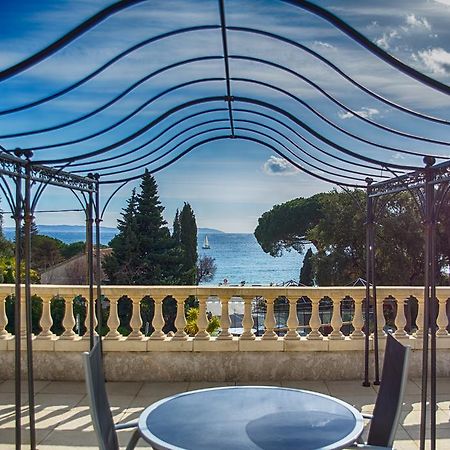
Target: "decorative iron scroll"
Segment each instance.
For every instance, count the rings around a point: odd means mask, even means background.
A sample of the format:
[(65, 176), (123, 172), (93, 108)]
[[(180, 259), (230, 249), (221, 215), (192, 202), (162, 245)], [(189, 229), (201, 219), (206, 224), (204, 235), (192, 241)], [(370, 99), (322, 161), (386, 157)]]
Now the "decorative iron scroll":
[[(372, 184), (370, 193), (368, 195), (372, 198), (407, 190), (412, 191), (420, 189), (424, 187), (426, 182), (425, 180), (426, 176), (425, 174), (426, 168), (420, 170), (414, 171), (400, 176), (396, 176), (388, 180)], [(428, 182), (435, 185), (450, 181), (450, 161), (446, 161), (436, 165), (434, 165), (434, 158), (425, 157), (424, 160), (427, 168), (431, 168), (433, 172), (433, 180)]]
[(59, 169), (39, 165), (35, 165), (28, 159), (26, 160), (4, 153), (0, 155), (0, 173), (13, 178), (16, 177), (23, 178), (27, 175), (20, 168), (25, 167), (28, 163), (30, 166), (30, 179), (34, 182), (63, 187), (80, 191), (89, 192), (96, 192), (96, 182), (93, 178), (81, 176), (69, 173)]

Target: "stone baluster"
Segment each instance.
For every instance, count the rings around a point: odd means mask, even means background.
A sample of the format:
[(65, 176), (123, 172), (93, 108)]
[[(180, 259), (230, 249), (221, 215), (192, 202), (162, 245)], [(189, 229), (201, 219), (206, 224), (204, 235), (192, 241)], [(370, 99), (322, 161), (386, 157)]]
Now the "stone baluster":
[(329, 339), (333, 340), (344, 339), (344, 336), (341, 330), (343, 323), (341, 313), (341, 301), (336, 299), (336, 301), (332, 299), (333, 305), (331, 323), (332, 331), (329, 336)]
[(6, 331), (6, 326), (8, 322), (8, 321), (6, 313), (6, 301), (5, 299), (2, 295), (0, 298), (0, 339), (5, 339), (9, 337), (10, 335), (11, 334)]
[(405, 328), (407, 324), (407, 321), (405, 313), (405, 303), (404, 299), (397, 299), (397, 311), (395, 319), (395, 324), (396, 328), (394, 335), (397, 339), (408, 338), (408, 334), (406, 333)]
[[(89, 300), (87, 299), (85, 300), (86, 310), (86, 316), (85, 323), (86, 331), (84, 335), (82, 336), (85, 338), (90, 338), (90, 307)], [(98, 336), (96, 329), (98, 323), (96, 315), (96, 311), (95, 298), (94, 301), (94, 311), (93, 320), (94, 336)]]
[(186, 324), (187, 324), (185, 316), (185, 299), (183, 298), (176, 299), (177, 305), (177, 312), (175, 322), (175, 326), (177, 330), (173, 338), (175, 340), (187, 340), (188, 336), (185, 330)]
[(221, 303), (221, 314), (220, 323), (221, 331), (217, 339), (220, 340), (231, 340), (233, 337), (229, 330), (231, 323), (229, 312), (229, 299), (227, 298), (220, 299)]
[(386, 337), (386, 332), (385, 334), (384, 328), (386, 324), (386, 320), (384, 314), (384, 298), (378, 298), (377, 301), (377, 324), (378, 338), (382, 338)]
[(254, 298), (253, 296), (243, 296), (244, 304), (243, 332), (239, 339), (248, 340), (255, 340), (255, 335), (253, 331), (254, 321), (252, 315), (252, 302)]
[(438, 337), (448, 337), (449, 335), (448, 330), (447, 332), (448, 320), (446, 308), (447, 306), (447, 298), (440, 298), (439, 300), (438, 298), (439, 306), (439, 311), (437, 319), (437, 323), (438, 329), (437, 333), (436, 333)]
[(299, 323), (297, 312), (297, 298), (289, 298), (289, 313), (287, 323), (288, 331), (284, 337), (284, 339), (291, 340), (299, 340), (300, 336), (297, 331)]
[(209, 322), (207, 316), (206, 309), (206, 305), (208, 296), (198, 295), (199, 309), (197, 325), (198, 327), (198, 331), (195, 336), (195, 340), (210, 340), (210, 335), (207, 330)]
[(151, 340), (165, 340), (165, 334), (162, 330), (165, 324), (162, 310), (163, 302), (165, 296), (157, 296), (153, 295), (152, 297), (154, 301), (154, 314), (152, 324), (154, 330), (150, 337)]
[(54, 334), (50, 331), (53, 324), (53, 320), (51, 314), (51, 301), (52, 297), (42, 297), (43, 304), (42, 307), (42, 315), (40, 321), (41, 331), (37, 338), (38, 339), (44, 339), (48, 340), (53, 338)]
[(107, 325), (109, 329), (105, 339), (110, 340), (116, 340), (120, 339), (121, 335), (118, 331), (118, 327), (120, 326), (120, 320), (118, 314), (118, 302), (120, 298), (109, 296), (109, 303), (110, 307), (108, 320), (107, 321)]
[(276, 299), (272, 298), (266, 298), (266, 314), (264, 323), (265, 329), (262, 339), (267, 340), (274, 340), (278, 339), (278, 337), (274, 330), (276, 324), (274, 310), (274, 303)]
[(59, 339), (75, 339), (77, 335), (76, 334), (73, 329), (75, 325), (75, 320), (73, 312), (73, 298), (65, 298), (65, 309), (64, 316), (62, 324), (65, 331), (63, 333)]
[(321, 321), (319, 311), (319, 306), (320, 298), (311, 298), (312, 308), (311, 316), (309, 324), (311, 330), (306, 339), (322, 339), (323, 335), (320, 333), (319, 329), (321, 325)]
[(415, 333), (415, 337), (420, 339), (423, 338), (424, 315), (424, 302), (418, 301), (418, 312), (416, 320), (416, 324), (417, 328)]
[(363, 309), (362, 307), (364, 299), (360, 298), (354, 298), (354, 313), (352, 323), (354, 330), (351, 334), (351, 339), (361, 339), (365, 337), (365, 335), (363, 331), (364, 325)]
[(21, 319), (20, 330), (20, 334), (21, 338), (25, 339), (27, 335), (26, 326), (26, 310), (25, 293), (22, 288), (21, 299), (21, 308), (20, 315)]
[(128, 339), (138, 340), (143, 338), (143, 334), (141, 331), (142, 324), (142, 320), (140, 310), (140, 305), (141, 299), (137, 299), (133, 298), (132, 301), (132, 315), (130, 321), (130, 326), (132, 330), (130, 334), (128, 335)]

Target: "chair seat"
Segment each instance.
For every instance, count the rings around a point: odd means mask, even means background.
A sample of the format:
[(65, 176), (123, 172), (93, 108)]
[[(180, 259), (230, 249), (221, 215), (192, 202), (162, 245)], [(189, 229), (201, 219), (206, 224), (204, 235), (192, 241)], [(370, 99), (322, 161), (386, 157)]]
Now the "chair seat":
[(130, 450), (134, 449), (140, 437), (138, 426), (138, 422), (134, 421), (121, 424), (114, 424), (106, 391), (105, 380), (101, 350), (98, 341), (97, 341), (90, 352), (83, 353), (87, 390), (90, 407), (90, 411), (95, 432), (97, 436), (100, 450), (119, 450), (119, 447), (116, 430), (134, 429), (126, 448)]

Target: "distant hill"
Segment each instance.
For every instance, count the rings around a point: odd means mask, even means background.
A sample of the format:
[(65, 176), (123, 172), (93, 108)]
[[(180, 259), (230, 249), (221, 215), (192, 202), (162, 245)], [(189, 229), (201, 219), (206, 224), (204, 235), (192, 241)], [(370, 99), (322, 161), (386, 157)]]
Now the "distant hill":
[(198, 228), (198, 233), (207, 234), (224, 234), (226, 233), (220, 230), (209, 228)]
[[(85, 233), (85, 227), (81, 225), (63, 225), (38, 225), (39, 233), (44, 234), (51, 233), (49, 234), (60, 233)], [(198, 231), (199, 233), (216, 234), (224, 234), (224, 232), (220, 230), (209, 228), (199, 228)], [(117, 233), (117, 229), (113, 227), (107, 227), (101, 226), (101, 232), (105, 232), (109, 234), (113, 233)], [(5, 234), (9, 234), (14, 233), (15, 229), (14, 227), (4, 227)]]

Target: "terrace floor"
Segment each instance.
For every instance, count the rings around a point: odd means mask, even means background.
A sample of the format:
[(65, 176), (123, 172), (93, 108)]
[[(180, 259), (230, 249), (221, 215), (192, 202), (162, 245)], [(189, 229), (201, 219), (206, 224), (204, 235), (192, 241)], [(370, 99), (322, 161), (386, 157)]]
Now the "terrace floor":
[[(36, 381), (36, 413), (38, 446), (39, 450), (74, 449), (96, 449), (96, 440), (91, 424), (84, 382), (56, 382)], [(142, 409), (155, 401), (178, 392), (222, 385), (231, 385), (235, 383), (177, 382), (167, 383), (119, 382), (111, 382), (107, 384), (111, 406), (116, 421), (126, 421), (136, 419)], [(339, 398), (366, 412), (372, 412), (376, 395), (376, 388), (365, 388), (361, 386), (360, 380), (353, 381), (308, 381), (273, 383), (247, 383), (255, 384), (279, 385), (322, 392)], [(397, 450), (418, 449), (420, 414), (420, 386), (418, 380), (411, 380), (408, 384), (395, 446)], [(0, 450), (14, 448), (14, 382), (10, 380), (0, 382)], [(450, 378), (438, 379), (437, 448), (441, 450), (448, 450), (450, 446)], [(129, 431), (119, 431), (120, 445), (125, 446), (129, 436)], [(140, 441), (137, 448), (147, 448), (144, 442)]]

